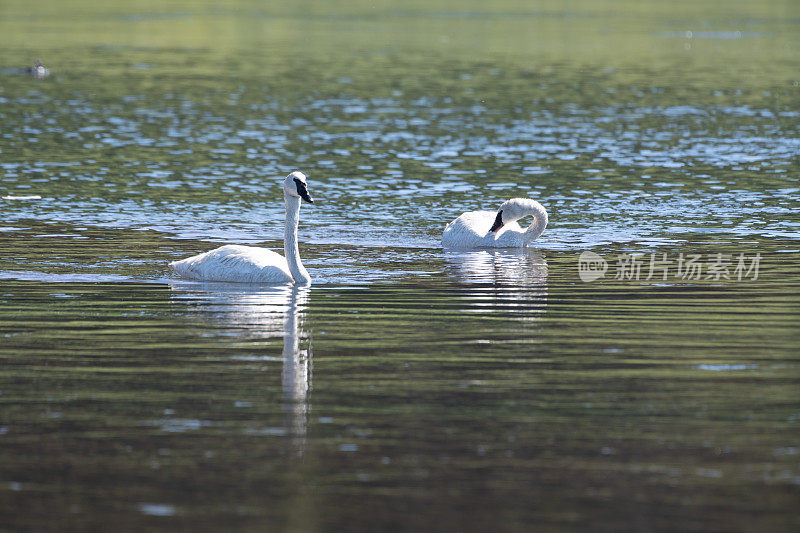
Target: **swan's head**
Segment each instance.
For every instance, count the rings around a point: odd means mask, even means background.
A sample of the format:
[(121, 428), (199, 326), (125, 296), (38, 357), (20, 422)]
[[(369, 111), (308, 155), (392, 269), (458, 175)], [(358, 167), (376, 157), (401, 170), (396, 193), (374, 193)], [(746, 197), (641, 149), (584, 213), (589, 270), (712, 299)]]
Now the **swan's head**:
[(539, 218), (546, 226), (548, 218), (546, 211), (542, 205), (536, 201), (528, 198), (513, 198), (505, 202), (500, 206), (494, 222), (489, 232), (495, 232), (502, 228), (505, 224), (518, 220), (529, 215), (533, 215)]
[(306, 176), (300, 171), (294, 171), (285, 178), (283, 185), (284, 193), (290, 196), (300, 198), (313, 205), (314, 201), (307, 190)]

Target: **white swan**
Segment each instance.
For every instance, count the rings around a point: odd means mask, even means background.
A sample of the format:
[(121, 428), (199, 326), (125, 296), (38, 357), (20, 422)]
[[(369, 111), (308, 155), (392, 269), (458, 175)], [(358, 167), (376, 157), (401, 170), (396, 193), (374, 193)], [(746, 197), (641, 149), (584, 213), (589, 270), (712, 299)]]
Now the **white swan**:
[[(442, 245), (446, 248), (499, 248), (524, 247), (541, 235), (548, 222), (548, 216), (544, 207), (536, 201), (528, 198), (513, 198), (503, 203), (496, 213), (488, 211), (474, 211), (464, 213), (446, 226), (442, 238)], [(516, 221), (530, 214), (535, 218), (527, 229), (523, 230)]]
[(260, 283), (285, 283), (310, 284), (311, 279), (300, 259), (297, 240), (297, 231), (301, 199), (313, 204), (314, 202), (307, 190), (306, 177), (302, 172), (294, 171), (284, 179), (283, 186), (286, 212), (284, 242), (285, 258), (273, 251), (262, 248), (237, 245), (226, 245), (198, 255), (168, 264), (180, 277), (204, 281)]

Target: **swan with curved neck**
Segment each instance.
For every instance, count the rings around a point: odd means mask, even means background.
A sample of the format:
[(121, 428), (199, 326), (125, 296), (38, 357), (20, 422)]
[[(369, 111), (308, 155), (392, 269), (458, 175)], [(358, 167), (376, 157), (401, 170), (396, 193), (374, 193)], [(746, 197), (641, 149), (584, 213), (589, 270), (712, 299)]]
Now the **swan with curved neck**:
[(288, 175), (283, 182), (286, 215), (285, 220), (284, 246), (285, 258), (274, 251), (262, 248), (237, 245), (226, 245), (192, 257), (170, 263), (172, 270), (181, 277), (204, 281), (258, 283), (283, 283), (310, 284), (311, 279), (300, 258), (297, 239), (297, 230), (299, 219), (301, 200), (313, 204), (314, 202), (307, 190), (306, 177), (302, 172), (296, 171)]
[[(527, 198), (514, 198), (502, 203), (497, 212), (485, 211), (474, 211), (464, 213), (446, 226), (442, 238), (442, 243), (445, 248), (502, 248), (523, 247), (527, 246), (542, 234), (548, 223), (548, 216), (544, 207), (537, 201)], [(533, 215), (533, 222), (524, 230), (516, 221), (529, 215)]]

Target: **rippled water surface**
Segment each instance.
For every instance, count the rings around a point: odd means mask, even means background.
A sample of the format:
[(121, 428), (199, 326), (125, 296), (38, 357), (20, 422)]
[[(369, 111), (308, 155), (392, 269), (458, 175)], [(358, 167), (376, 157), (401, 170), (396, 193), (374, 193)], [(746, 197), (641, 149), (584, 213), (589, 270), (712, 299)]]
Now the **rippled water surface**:
[[(311, 1), (282, 6), (234, 0), (221, 2), (4, 2), (0, 9), (0, 505), (2, 528), (20, 530), (128, 530), (443, 531), (620, 530), (795, 531), (800, 525), (800, 375), (797, 345), (800, 341), (800, 25), (796, 3), (538, 2), (350, 2), (342, 7)], [(166, 263), (231, 241), (280, 249), (283, 230), (282, 175), (303, 169), (316, 204), (303, 206), (299, 231), (301, 255), (315, 283), (309, 288), (191, 283), (171, 276)], [(538, 199), (548, 210), (551, 224), (530, 251), (442, 251), (439, 240), (445, 224), (466, 210), (492, 210), (514, 195)], [(588, 250), (607, 261), (604, 277), (587, 282), (578, 257)], [(50, 71), (42, 80), (23, 71), (38, 57)]]

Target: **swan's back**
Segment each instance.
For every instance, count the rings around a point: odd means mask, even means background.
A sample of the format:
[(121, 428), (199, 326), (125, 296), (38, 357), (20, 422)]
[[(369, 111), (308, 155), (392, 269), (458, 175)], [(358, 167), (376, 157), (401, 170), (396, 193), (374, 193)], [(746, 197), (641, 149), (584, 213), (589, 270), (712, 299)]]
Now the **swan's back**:
[(495, 214), (489, 211), (473, 211), (471, 212), (465, 212), (446, 226), (443, 235), (443, 243), (450, 241), (456, 242), (468, 238), (483, 238), (488, 234), (494, 220)]
[(237, 245), (226, 245), (216, 249), (185, 259), (173, 262), (169, 265), (175, 273), (184, 278), (206, 281), (260, 283), (284, 283), (293, 281), (285, 258), (273, 251), (267, 249)]
[(516, 246), (520, 244), (506, 242), (507, 238), (502, 240), (502, 235), (507, 233), (509, 237), (514, 233), (521, 233), (522, 229), (516, 222), (512, 222), (503, 227), (497, 234), (489, 232), (498, 213), (489, 211), (474, 211), (464, 213), (447, 225), (443, 233), (442, 240), (443, 246), (447, 248), (471, 248)]

